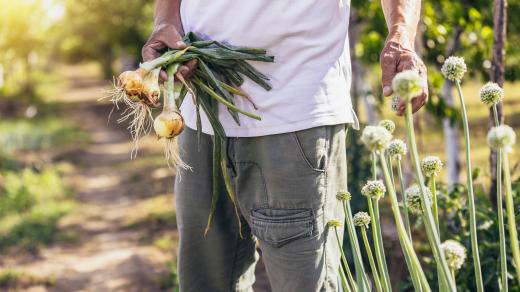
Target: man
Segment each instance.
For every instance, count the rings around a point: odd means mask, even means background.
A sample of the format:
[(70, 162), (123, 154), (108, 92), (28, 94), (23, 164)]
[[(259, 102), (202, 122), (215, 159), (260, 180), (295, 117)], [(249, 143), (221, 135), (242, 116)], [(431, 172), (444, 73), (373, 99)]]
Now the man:
[[(344, 219), (340, 204), (335, 197), (338, 191), (347, 189), (345, 125), (357, 122), (350, 103), (349, 91), (351, 75), (347, 34), (350, 4), (348, 0), (188, 0), (156, 0), (155, 31), (143, 49), (143, 60), (156, 59), (165, 48), (181, 48), (186, 45), (180, 41), (184, 32), (193, 31), (202, 36), (240, 46), (262, 47), (275, 57), (275, 63), (252, 63), (255, 67), (270, 77), (273, 90), (268, 92), (247, 80), (242, 87), (252, 98), (258, 107), (257, 112), (249, 102), (236, 98), (237, 106), (262, 116), (261, 122), (241, 116), (241, 126), (236, 125), (223, 106), (219, 110), (219, 117), (229, 138), (226, 144), (228, 170), (237, 196), (244, 238), (240, 238), (238, 225), (232, 204), (223, 187), (212, 228), (204, 238), (211, 199), (212, 172), (211, 129), (203, 116), (204, 135), (198, 150), (195, 128), (195, 109), (189, 98), (181, 108), (188, 127), (180, 137), (181, 156), (193, 170), (179, 172), (175, 186), (177, 215), (180, 240), (178, 269), (181, 291), (251, 291), (254, 280), (254, 270), (258, 256), (255, 251), (256, 239), (260, 247), (273, 291), (339, 291), (337, 276), (340, 256), (333, 232), (328, 232), (326, 225), (330, 219)], [(391, 80), (396, 73), (408, 69), (417, 71), (426, 79), (426, 69), (412, 48), (420, 13), (420, 0), (382, 0), (389, 32), (381, 58), (384, 96), (392, 95)], [(413, 111), (418, 110), (427, 100), (427, 91), (413, 100)], [(180, 68), (179, 73), (188, 78), (197, 63), (189, 62)], [(405, 110), (401, 104), (400, 114)]]

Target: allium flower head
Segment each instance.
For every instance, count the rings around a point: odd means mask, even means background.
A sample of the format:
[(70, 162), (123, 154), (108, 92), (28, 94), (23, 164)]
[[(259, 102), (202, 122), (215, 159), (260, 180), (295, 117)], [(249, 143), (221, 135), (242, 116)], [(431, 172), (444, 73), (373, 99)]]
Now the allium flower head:
[(449, 80), (454, 81), (461, 81), (463, 77), (467, 70), (467, 67), (463, 58), (461, 57), (451, 56), (447, 59), (446, 59), (441, 69), (442, 74)]
[(380, 126), (366, 126), (362, 133), (361, 140), (368, 149), (372, 151), (382, 151), (385, 149), (392, 138), (392, 136), (390, 132), (384, 128)]
[(379, 199), (383, 197), (386, 191), (386, 188), (384, 184), (381, 180), (369, 180), (363, 187), (361, 191), (363, 196), (374, 199)]
[(399, 139), (393, 139), (389, 144), (387, 149), (386, 150), (387, 155), (391, 156), (390, 157), (399, 159), (407, 153), (407, 148), (406, 143)]
[(336, 198), (340, 201), (350, 201), (352, 197), (351, 193), (347, 191), (339, 191), (336, 196)]
[(367, 228), (371, 221), (371, 219), (370, 215), (366, 212), (357, 212), (353, 217), (353, 221), (354, 225), (359, 227), (363, 226), (363, 227)]
[(439, 157), (435, 156), (426, 156), (421, 162), (421, 168), (423, 173), (426, 177), (430, 177), (435, 176), (440, 173), (441, 169), (442, 171), (443, 164)]
[(512, 147), (516, 141), (516, 135), (514, 131), (510, 126), (504, 125), (499, 125), (501, 126), (493, 127), (488, 133), (487, 138), (488, 144), (491, 148), (496, 150), (501, 149), (507, 152), (512, 152)]
[(336, 219), (332, 219), (328, 221), (327, 224), (330, 227), (340, 227), (342, 226), (342, 222), (340, 220)]
[(489, 82), (483, 86), (480, 90), (480, 98), (481, 102), (488, 106), (492, 106), (502, 100), (504, 96), (504, 91), (497, 83)]
[(400, 97), (396, 95), (392, 97), (391, 106), (392, 111), (396, 112), (398, 111), (398, 107), (400, 103)]
[(463, 245), (456, 241), (452, 240), (446, 240), (441, 244), (441, 248), (445, 255), (449, 268), (453, 270), (459, 270), (465, 262), (466, 256), (466, 249)]
[(392, 134), (395, 131), (396, 127), (395, 123), (393, 121), (386, 119), (385, 120), (381, 120), (378, 125), (384, 128), (390, 133)]
[[(407, 208), (414, 214), (418, 214), (422, 213), (422, 207), (421, 205), (422, 201), (421, 190), (418, 185), (413, 185), (411, 186), (405, 190), (406, 198), (406, 199), (405, 203)], [(431, 201), (432, 195), (428, 188), (424, 187), (425, 194)]]
[(424, 86), (424, 82), (417, 72), (411, 70), (407, 70), (396, 74), (392, 82), (392, 88), (395, 94), (399, 96), (407, 98), (411, 98), (417, 96), (421, 94)]

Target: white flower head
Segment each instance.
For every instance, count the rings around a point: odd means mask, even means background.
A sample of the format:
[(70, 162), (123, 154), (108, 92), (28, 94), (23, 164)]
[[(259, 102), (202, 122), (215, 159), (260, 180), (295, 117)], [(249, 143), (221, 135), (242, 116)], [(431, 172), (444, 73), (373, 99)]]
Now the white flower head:
[(396, 112), (398, 111), (398, 107), (400, 103), (400, 97), (396, 95), (392, 97), (391, 106), (392, 111)]
[(391, 120), (385, 119), (386, 120), (381, 120), (378, 125), (384, 128), (389, 132), (392, 134), (395, 131), (396, 127), (395, 123)]
[(455, 270), (459, 270), (465, 262), (466, 256), (466, 249), (463, 245), (458, 242), (454, 240), (446, 240), (441, 244), (441, 248), (444, 253), (447, 262), (450, 269)]
[(407, 153), (407, 147), (405, 142), (399, 139), (393, 139), (389, 144), (387, 149), (386, 150), (387, 155), (393, 158), (399, 159)]
[(350, 201), (352, 197), (350, 192), (346, 191), (339, 191), (336, 195), (337, 200), (342, 201)]
[(383, 151), (388, 145), (388, 144), (392, 138), (392, 134), (388, 130), (383, 127), (379, 126), (366, 126), (363, 131), (361, 136), (361, 140), (368, 149), (372, 151)]
[(386, 188), (384, 184), (381, 180), (369, 180), (363, 187), (361, 191), (362, 195), (368, 198), (376, 199), (377, 200), (383, 197), (386, 191)]
[(411, 70), (408, 70), (397, 73), (392, 81), (392, 88), (395, 94), (399, 96), (408, 98), (412, 98), (421, 94), (423, 89), (425, 85), (423, 80), (417, 72)]
[[(418, 185), (412, 185), (405, 190), (406, 199), (405, 202), (406, 207), (414, 214), (418, 214), (422, 213), (422, 205), (421, 207), (422, 201), (421, 190)], [(424, 187), (425, 194), (428, 198), (430, 201), (432, 197), (431, 191), (428, 188)]]
[(369, 214), (366, 212), (357, 212), (353, 217), (353, 221), (354, 225), (359, 227), (364, 226), (362, 227), (368, 228), (368, 226), (371, 222), (371, 218)]
[(481, 102), (488, 106), (492, 106), (502, 100), (504, 96), (504, 91), (497, 83), (489, 82), (483, 86), (480, 90), (480, 94), (479, 92)]
[(461, 57), (451, 56), (447, 59), (446, 59), (441, 69), (441, 71), (445, 78), (452, 81), (461, 81), (463, 77), (467, 70), (467, 67), (463, 58)]
[(440, 173), (443, 167), (443, 164), (439, 157), (435, 156), (426, 156), (421, 162), (421, 168), (423, 173), (426, 177), (430, 177), (435, 176)]
[(488, 145), (493, 149), (497, 150), (502, 149), (507, 152), (512, 152), (512, 147), (516, 141), (516, 135), (514, 131), (510, 126), (504, 125), (499, 125), (501, 126), (494, 127), (488, 132), (487, 139)]

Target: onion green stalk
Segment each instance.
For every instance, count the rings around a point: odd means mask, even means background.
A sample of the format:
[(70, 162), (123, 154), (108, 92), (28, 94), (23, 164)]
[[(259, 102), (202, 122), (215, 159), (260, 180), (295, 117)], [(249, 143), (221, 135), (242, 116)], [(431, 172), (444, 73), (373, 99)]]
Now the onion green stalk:
[[(351, 271), (346, 258), (345, 259), (345, 254), (343, 250), (343, 245), (339, 237), (338, 228), (339, 227), (341, 227), (342, 223), (341, 221), (334, 219), (333, 219), (326, 223), (329, 228), (334, 228), (334, 233), (336, 237), (336, 242), (338, 245), (339, 250), (341, 255), (341, 261), (343, 265), (340, 264), (340, 276), (342, 275), (344, 270), (347, 274), (347, 276), (353, 291), (356, 292), (356, 287), (357, 285), (355, 281)], [(348, 287), (348, 285), (345, 285), (346, 283), (343, 284), (343, 285)]]
[[(505, 231), (504, 222), (503, 205), (502, 198), (503, 194), (502, 185), (502, 149), (496, 150), (497, 154), (497, 163), (496, 167), (497, 183), (497, 214), (498, 218), (499, 238), (500, 265), (501, 269), (501, 273), (499, 285), (500, 291), (508, 292), (507, 265), (507, 255), (506, 248)], [(494, 117), (495, 126), (499, 126), (500, 124), (498, 117), (496, 102), (492, 105)]]
[(422, 208), (425, 215), (424, 223), (435, 260), (440, 263), (442, 277), (446, 279), (447, 287), (449, 291), (456, 291), (456, 287), (449, 268), (446, 261), (445, 257), (440, 248), (440, 239), (436, 229), (431, 208), (431, 204), (430, 199), (425, 196), (426, 191), (424, 185), (424, 180), (419, 163), (419, 159), (414, 132), (411, 103), (411, 99), (409, 97), (406, 102), (405, 118), (407, 138), (408, 139), (410, 154), (417, 182), (421, 190), (422, 202)]
[(357, 291), (369, 291), (369, 282), (366, 276), (361, 253), (357, 236), (352, 218), (352, 212), (351, 208), (350, 203), (351, 196), (349, 192), (344, 191), (338, 193), (337, 197), (342, 203), (342, 205), (345, 216), (347, 230), (354, 260), (356, 276)]
[(368, 227), (361, 226), (360, 228), (361, 230), (363, 242), (366, 250), (369, 262), (372, 272), (377, 291), (384, 291), (381, 282), (380, 277), (373, 255), (368, 238), (366, 230)]
[(405, 252), (409, 256), (410, 262), (409, 270), (411, 277), (416, 277), (414, 283), (420, 283), (421, 288), (416, 287), (416, 289), (423, 289), (423, 291), (430, 291), (430, 288), (423, 270), (417, 255), (414, 250), (413, 245), (406, 231), (403, 221), (401, 217), (400, 210), (394, 186), (393, 186), (384, 154), (380, 152), (379, 158), (382, 168), (385, 182), (389, 195), (395, 222), (400, 242)]
[(398, 175), (400, 183), (400, 187), (402, 195), (402, 207), (404, 211), (404, 223), (410, 240), (412, 240), (412, 236), (411, 231), (409, 216), (409, 211), (405, 203), (406, 201), (406, 195), (404, 183), (404, 177), (402, 171), (401, 158), (397, 159), (397, 167)]
[(468, 189), (468, 205), (470, 221), (470, 232), (472, 252), (473, 262), (476, 281), (477, 291), (482, 292), (484, 291), (483, 286), (481, 269), (477, 235), (476, 218), (475, 200), (473, 188), (473, 183), (471, 162), (469, 130), (467, 114), (459, 78), (455, 82), (459, 97), (461, 108), (465, 142), (466, 164), (466, 173)]
[[(370, 215), (372, 219), (372, 233), (374, 241), (374, 245), (379, 271), (381, 278), (382, 285), (386, 291), (392, 291), (391, 283), (388, 271), (381, 229), (380, 219), (379, 204), (379, 198), (371, 198), (369, 197), (367, 198)], [(372, 151), (372, 177), (374, 181), (377, 180), (377, 155), (375, 151)]]
[(518, 240), (517, 228), (516, 227), (514, 206), (513, 199), (513, 195), (511, 183), (510, 168), (509, 166), (508, 155), (506, 151), (502, 151), (503, 155), (502, 159), (503, 171), (504, 184), (505, 188), (504, 191), (505, 203), (507, 212), (508, 226), (513, 257), (517, 279), (520, 281), (520, 248)]

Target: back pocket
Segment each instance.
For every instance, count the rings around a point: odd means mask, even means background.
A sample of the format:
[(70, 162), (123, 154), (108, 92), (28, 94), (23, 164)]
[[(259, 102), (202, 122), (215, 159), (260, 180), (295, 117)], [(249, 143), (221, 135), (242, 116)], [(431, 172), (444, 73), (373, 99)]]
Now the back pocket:
[(285, 209), (264, 208), (260, 209), (251, 210), (251, 228), (254, 235), (260, 239), (270, 244), (275, 247), (280, 247), (298, 239), (312, 236), (316, 233), (315, 222), (315, 217), (312, 209)]

